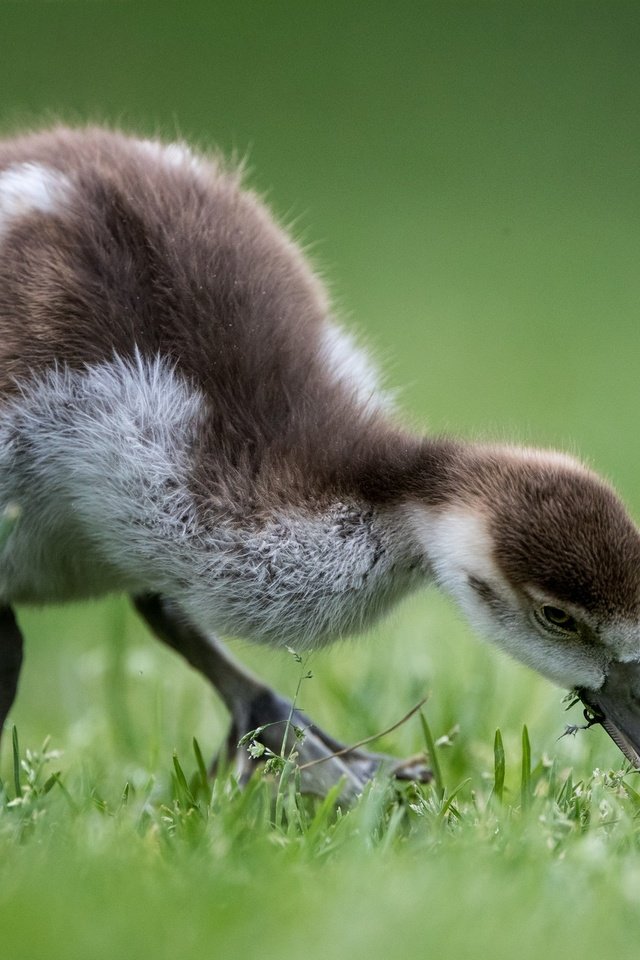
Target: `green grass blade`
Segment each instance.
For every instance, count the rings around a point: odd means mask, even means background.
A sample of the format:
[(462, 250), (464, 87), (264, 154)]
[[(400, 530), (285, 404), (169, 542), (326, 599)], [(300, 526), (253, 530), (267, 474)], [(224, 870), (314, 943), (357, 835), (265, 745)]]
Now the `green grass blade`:
[(188, 807), (197, 807), (197, 803), (190, 789), (185, 775), (176, 753), (174, 751), (173, 758), (173, 764), (175, 777), (176, 789), (178, 799)]
[(640, 810), (640, 794), (629, 785), (626, 781), (622, 780), (620, 784), (626, 795), (636, 808), (636, 809)]
[(199, 789), (201, 789), (206, 797), (210, 798), (211, 792), (211, 784), (206, 765), (197, 739), (194, 736), (192, 743), (199, 776)]
[(558, 794), (557, 802), (561, 809), (566, 810), (570, 803), (573, 795), (573, 780), (572, 771), (570, 770)]
[(424, 739), (431, 765), (434, 781), (434, 787), (440, 800), (445, 795), (445, 786), (436, 746), (430, 727), (423, 712), (421, 710), (419, 714)]
[(311, 821), (308, 825), (306, 831), (306, 838), (309, 843), (313, 844), (321, 834), (324, 831), (328, 833), (331, 822), (339, 802), (339, 799), (346, 782), (346, 777), (343, 778), (330, 789), (318, 806)]
[(503, 798), (505, 774), (505, 754), (503, 742), (500, 729), (498, 728), (495, 733), (494, 744), (494, 782), (493, 793), (501, 804), (503, 802)]
[(19, 747), (17, 727), (14, 725), (12, 729), (12, 748), (13, 766), (14, 788), (17, 797), (22, 797), (22, 789), (20, 779), (20, 764)]
[(461, 819), (460, 811), (452, 805), (454, 800), (463, 789), (472, 779), (468, 777), (461, 782), (444, 801), (438, 815), (438, 820), (444, 823), (448, 812), (452, 812), (456, 819)]
[(522, 759), (521, 782), (521, 806), (524, 811), (530, 808), (532, 796), (531, 785), (531, 752), (530, 743), (527, 726), (524, 724), (522, 734)]
[(554, 757), (549, 770), (547, 778), (547, 795), (550, 799), (555, 800), (558, 788), (557, 786), (558, 764), (557, 758)]

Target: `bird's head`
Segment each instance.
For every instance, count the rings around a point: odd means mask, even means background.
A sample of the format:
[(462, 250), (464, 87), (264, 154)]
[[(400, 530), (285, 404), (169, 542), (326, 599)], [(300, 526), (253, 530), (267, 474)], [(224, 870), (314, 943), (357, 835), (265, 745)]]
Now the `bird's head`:
[(442, 504), (413, 508), (413, 514), (435, 581), (456, 599), (474, 626), (508, 652), (559, 684), (575, 689), (629, 758), (640, 766), (640, 534), (617, 495), (608, 484), (571, 457), (557, 453), (505, 447), (470, 447), (456, 458)]

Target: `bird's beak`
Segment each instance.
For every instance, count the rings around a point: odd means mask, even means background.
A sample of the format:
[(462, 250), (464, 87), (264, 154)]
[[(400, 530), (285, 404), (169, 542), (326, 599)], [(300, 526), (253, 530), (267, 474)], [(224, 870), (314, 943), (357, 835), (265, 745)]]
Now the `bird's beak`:
[(604, 683), (599, 690), (578, 689), (577, 693), (581, 700), (594, 714), (594, 722), (600, 723), (624, 754), (636, 768), (640, 769), (640, 661), (626, 662), (615, 661), (610, 664)]

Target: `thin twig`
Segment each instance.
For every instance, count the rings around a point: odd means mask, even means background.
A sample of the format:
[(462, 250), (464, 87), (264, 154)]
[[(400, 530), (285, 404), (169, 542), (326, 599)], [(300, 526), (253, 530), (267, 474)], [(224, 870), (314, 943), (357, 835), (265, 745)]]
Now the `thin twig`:
[(367, 737), (352, 745), (345, 747), (340, 750), (323, 757), (315, 759), (299, 766), (300, 771), (310, 767), (347, 754), (380, 738), (394, 731), (405, 723), (422, 708), (427, 701), (428, 695), (421, 700), (411, 710), (400, 719), (386, 729), (382, 731)]

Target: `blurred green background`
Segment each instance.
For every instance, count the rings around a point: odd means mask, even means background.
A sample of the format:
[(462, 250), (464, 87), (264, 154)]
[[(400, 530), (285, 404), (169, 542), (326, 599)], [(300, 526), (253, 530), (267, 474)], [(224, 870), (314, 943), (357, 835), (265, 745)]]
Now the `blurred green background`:
[[(408, 418), (419, 428), (570, 448), (612, 479), (640, 517), (638, 418), (640, 391), (640, 188), (640, 5), (636, 2), (455, 2), (292, 2), (139, 2), (35, 2), (0, 2), (0, 125), (5, 132), (61, 119), (104, 121), (148, 134), (178, 136), (248, 158), (249, 180), (303, 241), (332, 289), (338, 314), (370, 343)], [(618, 763), (618, 753), (599, 731), (557, 743), (565, 719), (558, 690), (474, 640), (445, 601), (429, 596), (412, 600), (367, 640), (316, 656), (302, 702), (319, 720), (346, 739), (372, 733), (398, 717), (428, 688), (431, 721), (438, 736), (460, 722), (460, 734), (448, 756), (451, 776), (489, 765), (492, 733), (499, 725), (512, 749), (526, 720), (536, 752), (557, 756), (581, 770)], [(27, 638), (27, 662), (14, 718), (26, 743), (38, 744), (47, 733), (65, 751), (64, 764), (77, 768), (100, 743), (105, 783), (166, 762), (174, 746), (186, 751), (193, 733), (212, 752), (224, 730), (224, 714), (207, 687), (142, 632), (124, 603), (110, 602), (61, 611), (20, 611)], [(287, 693), (294, 690), (298, 668), (286, 655), (237, 645), (233, 648)], [(416, 750), (420, 732), (409, 726), (384, 743), (391, 750)]]

